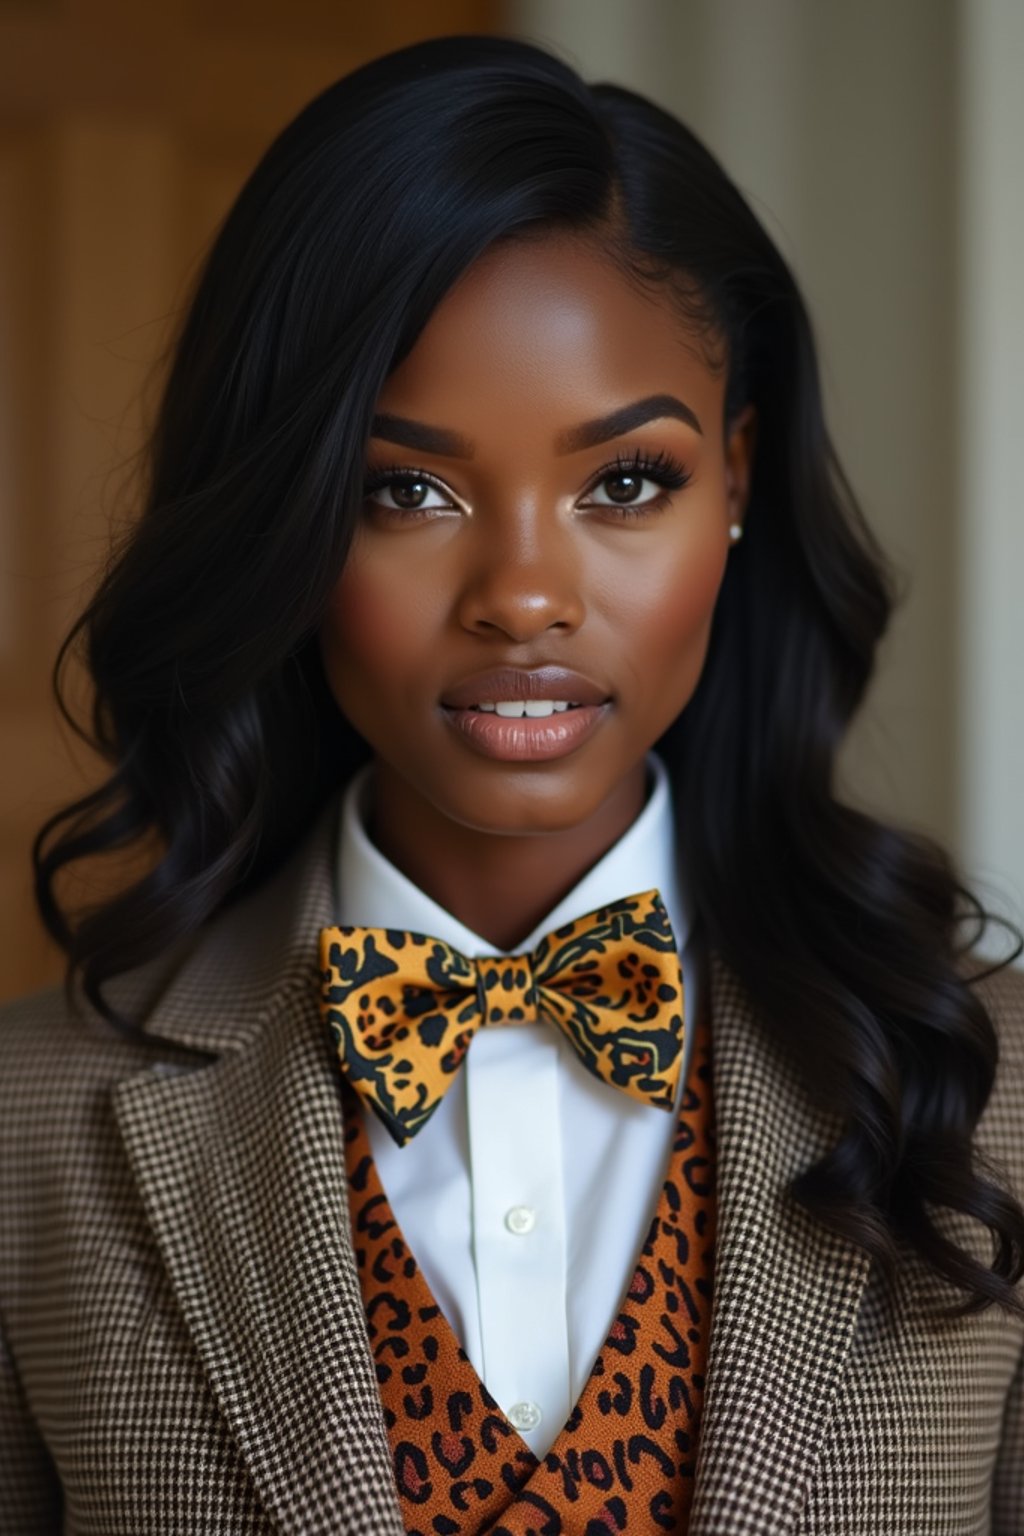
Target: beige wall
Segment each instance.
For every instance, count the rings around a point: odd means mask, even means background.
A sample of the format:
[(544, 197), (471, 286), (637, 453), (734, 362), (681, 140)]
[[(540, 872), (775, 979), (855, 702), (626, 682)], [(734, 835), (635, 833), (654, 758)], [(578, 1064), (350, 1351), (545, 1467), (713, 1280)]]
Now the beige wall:
[(823, 359), (827, 409), (841, 456), (875, 530), (907, 578), (908, 595), (886, 643), (871, 698), (847, 745), (841, 767), (848, 794), (942, 837), (1003, 906), (1024, 914), (1024, 695), (1019, 676), (1024, 650), (1024, 535), (1016, 460), (1024, 376), (1024, 179), (1019, 161), (1024, 140), (1024, 7), (1015, 0), (728, 0), (517, 0), (513, 10), (517, 32), (554, 47), (591, 78), (612, 78), (654, 96), (701, 134), (745, 192), (793, 265), (814, 317)]
[(962, 0), (959, 51), (963, 114), (959, 156), (962, 189), (958, 244), (960, 361), (958, 397), (961, 448), (956, 546), (961, 622), (959, 694), (962, 739), (961, 826), (963, 844), (996, 899), (1015, 900), (1018, 912), (1024, 909), (1024, 474), (1024, 282), (1024, 6), (1016, 0)]

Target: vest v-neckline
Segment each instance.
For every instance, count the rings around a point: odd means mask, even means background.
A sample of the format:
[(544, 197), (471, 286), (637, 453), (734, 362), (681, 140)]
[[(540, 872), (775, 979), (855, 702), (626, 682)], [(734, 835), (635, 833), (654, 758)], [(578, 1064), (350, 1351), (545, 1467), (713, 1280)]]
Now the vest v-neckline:
[[(665, 1483), (684, 1490), (685, 1515), (692, 1493), (699, 1425), (710, 1324), (714, 1251), (713, 1126), (709, 1022), (697, 1020), (697, 1032), (668, 1161), (653, 1216), (621, 1301), (572, 1410), (545, 1454), (538, 1458), (484, 1384), (436, 1299), (392, 1209), (376, 1169), (358, 1095), (345, 1082), (345, 1154), (353, 1235), (367, 1320), (403, 1512), (424, 1518), (424, 1491), (444, 1502), (438, 1486), (447, 1477), (456, 1489), (455, 1509), (461, 1505), (463, 1484), (479, 1502), (472, 1511), (488, 1523), (462, 1523), (445, 1515), (431, 1529), (460, 1535), (490, 1530), (492, 1517), (504, 1532), (521, 1494), (528, 1490), (534, 1523), (550, 1492), (576, 1503), (581, 1491), (610, 1496), (594, 1512), (606, 1521), (614, 1515), (615, 1489), (634, 1490), (657, 1503)], [(481, 1474), (469, 1428), (477, 1431), (495, 1478)], [(601, 1443), (582, 1448), (579, 1431), (590, 1420)], [(445, 1403), (438, 1402), (429, 1384), (444, 1377)]]

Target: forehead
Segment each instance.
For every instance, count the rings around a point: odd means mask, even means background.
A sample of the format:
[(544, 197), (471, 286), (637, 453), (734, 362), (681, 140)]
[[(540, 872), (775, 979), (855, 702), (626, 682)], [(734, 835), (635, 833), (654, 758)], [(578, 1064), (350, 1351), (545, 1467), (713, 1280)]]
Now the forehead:
[(472, 265), (434, 311), (410, 353), (389, 378), (379, 400), (383, 409), (461, 428), (470, 436), (494, 426), (524, 431), (568, 425), (637, 398), (664, 392), (680, 395), (697, 414), (706, 433), (721, 416), (726, 379), (705, 328), (686, 321), (667, 288), (635, 282), (592, 241), (568, 232), (496, 243)]

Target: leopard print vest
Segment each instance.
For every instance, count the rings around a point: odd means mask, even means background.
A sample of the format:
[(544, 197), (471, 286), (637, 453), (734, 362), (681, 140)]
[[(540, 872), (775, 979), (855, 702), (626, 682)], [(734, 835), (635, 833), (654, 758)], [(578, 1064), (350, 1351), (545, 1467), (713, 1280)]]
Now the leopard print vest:
[(555, 1536), (686, 1531), (693, 1492), (711, 1315), (715, 1231), (714, 1148), (710, 1026), (699, 1020), (664, 1183), (633, 1276), (576, 1405), (543, 1460), (534, 1455), (480, 1378), (437, 1303), (400, 1231), (376, 1170), (359, 1096), (344, 1082), (346, 1168), (350, 1209), (362, 1296), (393, 1460), (397, 1494), (408, 1536)]

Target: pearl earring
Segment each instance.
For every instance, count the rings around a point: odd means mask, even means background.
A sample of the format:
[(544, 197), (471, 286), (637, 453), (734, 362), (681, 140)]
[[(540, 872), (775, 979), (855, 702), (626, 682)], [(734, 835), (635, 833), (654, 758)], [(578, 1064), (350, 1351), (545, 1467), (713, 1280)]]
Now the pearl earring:
[(742, 524), (734, 523), (729, 526), (729, 537), (732, 543), (738, 542), (743, 533), (743, 529)]

